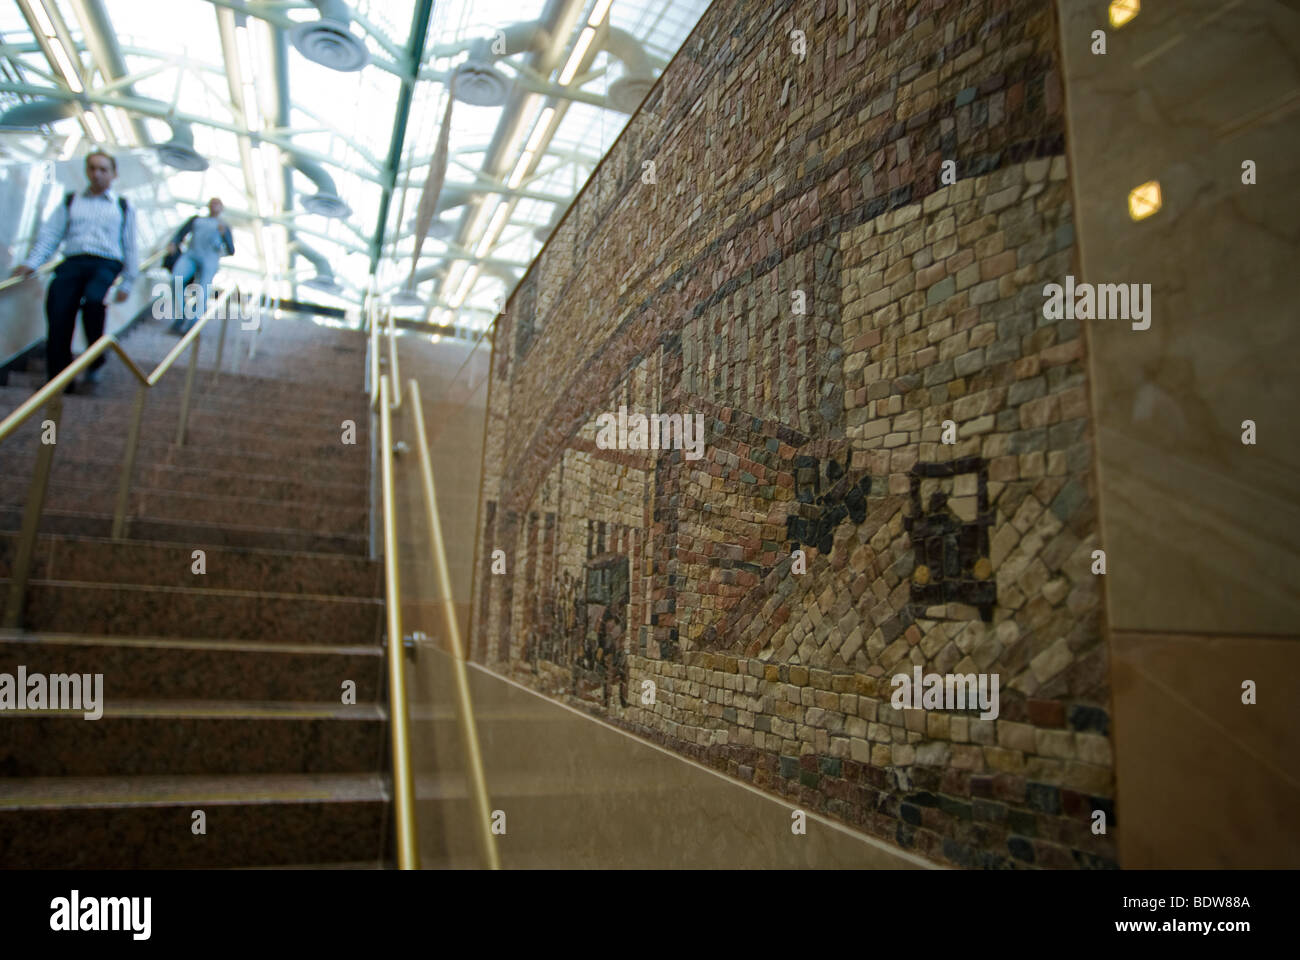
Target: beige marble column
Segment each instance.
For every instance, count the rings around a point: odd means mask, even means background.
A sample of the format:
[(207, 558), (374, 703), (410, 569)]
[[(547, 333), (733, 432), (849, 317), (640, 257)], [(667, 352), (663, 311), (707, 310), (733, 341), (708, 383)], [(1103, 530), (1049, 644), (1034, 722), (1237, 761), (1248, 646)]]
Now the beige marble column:
[[(1267, 0), (1147, 2), (1133, 21), (1114, 29), (1103, 1), (1059, 0), (1071, 170), (1076, 212), (1079, 283), (1151, 283), (1150, 328), (1136, 331), (1126, 319), (1086, 322), (1098, 497), (1108, 568), (1105, 583), (1111, 650), (1121, 864), (1126, 867), (1300, 866), (1300, 606), (1300, 432), (1296, 428), (1300, 316), (1294, 289), (1300, 278), (1300, 5)], [(1153, 180), (1160, 183), (1163, 206), (1146, 220), (1131, 220), (1126, 199), (1132, 188)], [(1243, 682), (1257, 684), (1257, 704), (1242, 704)], [(1257, 444), (1241, 442), (1246, 419), (1256, 426)], [(1093, 53), (1095, 30), (1105, 30), (1106, 54)], [(1254, 161), (1256, 184), (1243, 184), (1243, 163)]]

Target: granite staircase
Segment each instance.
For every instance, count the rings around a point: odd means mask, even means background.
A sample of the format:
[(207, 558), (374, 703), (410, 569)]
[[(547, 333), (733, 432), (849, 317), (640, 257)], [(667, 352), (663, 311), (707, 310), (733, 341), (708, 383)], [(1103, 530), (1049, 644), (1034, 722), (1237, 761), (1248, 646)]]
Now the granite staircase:
[[(40, 710), (0, 711), (0, 868), (390, 867), (392, 820), (383, 647), (382, 566), (368, 558), (369, 463), (368, 402), (361, 388), (366, 343), (362, 335), (286, 316), (266, 319), (258, 334), (229, 326), (222, 374), (213, 379), (216, 322), (204, 339), (184, 445), (174, 443), (187, 357), (183, 357), (147, 398), (123, 540), (110, 539), (113, 508), (136, 385), (120, 362), (111, 358), (98, 385), (64, 398), (53, 467), (20, 630), (0, 631), (0, 674), (103, 674), (102, 718)], [(43, 417), (37, 416), (0, 446), (0, 608), (5, 601)], [(145, 319), (123, 341), (142, 369), (151, 369), (176, 342), (160, 321)], [(11, 411), (45, 381), (42, 370), (11, 372), (0, 392), (0, 414)], [(344, 421), (351, 420), (356, 443), (344, 443)]]

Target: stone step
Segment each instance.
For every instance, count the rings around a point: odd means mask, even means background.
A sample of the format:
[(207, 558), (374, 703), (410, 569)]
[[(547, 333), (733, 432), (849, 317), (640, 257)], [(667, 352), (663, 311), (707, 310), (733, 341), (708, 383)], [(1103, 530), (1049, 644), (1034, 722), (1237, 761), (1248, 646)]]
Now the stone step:
[[(0, 863), (11, 869), (157, 869), (298, 866), (305, 868), (362, 868), (361, 864), (381, 865), (392, 856), (390, 788), (386, 778), (372, 773), (313, 774), (118, 776), (8, 779), (0, 796)], [(203, 810), (206, 834), (194, 834), (194, 811)]]
[[(367, 530), (368, 511), (364, 501), (348, 506), (329, 504), (298, 503), (284, 500), (263, 500), (147, 488), (136, 484), (130, 491), (126, 513), (130, 517), (172, 521), (246, 525), (329, 533), (362, 534)], [(50, 481), (46, 491), (45, 509), (64, 512), (82, 510), (94, 513), (112, 514), (117, 498), (116, 481), (90, 485)], [(26, 504), (30, 482), (27, 478), (2, 478), (0, 482), (0, 503), (20, 507)]]
[[(370, 422), (367, 397), (359, 395), (348, 403), (339, 402), (329, 407), (297, 408), (277, 404), (272, 407), (258, 401), (202, 393), (197, 387), (191, 401), (188, 423), (193, 427), (259, 435), (287, 433), (294, 436), (323, 432), (341, 433), (341, 421), (348, 419), (354, 421), (358, 445), (365, 444)], [(134, 412), (135, 390), (124, 393), (103, 388), (90, 393), (66, 396), (60, 427), (70, 427), (79, 422), (91, 423), (110, 431), (118, 429), (124, 434)], [(141, 436), (169, 437), (174, 435), (179, 418), (181, 391), (166, 391), (159, 385), (148, 393), (141, 421)], [(11, 411), (27, 400), (33, 391), (18, 387), (0, 387), (0, 411)], [(40, 428), (28, 426), (13, 435), (34, 435)]]
[(346, 458), (332, 457), (327, 463), (315, 458), (294, 457), (286, 450), (267, 452), (251, 452), (209, 447), (205, 449), (190, 445), (177, 448), (169, 443), (161, 461), (170, 465), (202, 470), (243, 473), (260, 476), (275, 476), (307, 483), (326, 481), (358, 487), (367, 488), (370, 467), (368, 451), (362, 449)]
[[(318, 595), (41, 580), (31, 579), (28, 584), (23, 626), (30, 632), (93, 634), (99, 636), (144, 636), (251, 640), (272, 643), (328, 645), (378, 643), (384, 603), (377, 599)], [(0, 603), (7, 603), (8, 579), (0, 581)]]
[(0, 671), (15, 676), (18, 666), (25, 666), (29, 674), (103, 674), (106, 699), (209, 700), (317, 702), (342, 701), (345, 680), (353, 682), (356, 702), (378, 702), (385, 686), (383, 649), (379, 646), (305, 645), (243, 641), (145, 637), (101, 637), (81, 635), (0, 631)]
[[(149, 466), (159, 464), (201, 470), (290, 479), (308, 483), (325, 481), (359, 487), (367, 486), (369, 472), (368, 451), (364, 450), (347, 459), (291, 456), (290, 451), (243, 452), (217, 447), (200, 448), (192, 444), (176, 447), (169, 438), (142, 438), (138, 444), (136, 461), (137, 477)], [(53, 459), (55, 467), (65, 458), (74, 462), (93, 461), (112, 465), (109, 472), (116, 482), (125, 453), (126, 436), (83, 429), (76, 436), (76, 442), (57, 443)], [(13, 463), (13, 469), (6, 468), (5, 473), (29, 480), (39, 446), (36, 433), (27, 431), (30, 423), (17, 432), (26, 436), (10, 436), (0, 447), (6, 465)]]
[[(103, 674), (102, 717), (92, 721), (77, 712), (3, 710), (0, 731), (0, 863), (10, 867), (374, 869), (393, 866), (392, 817), (380, 567), (367, 558), (370, 491), (370, 413), (364, 383), (366, 338), (302, 320), (267, 316), (257, 336), (228, 323), (223, 371), (213, 376), (218, 324), (204, 330), (184, 447), (172, 444), (189, 358), (183, 356), (146, 398), (124, 541), (108, 539), (119, 473), (138, 386), (124, 366), (111, 356), (99, 381), (65, 397), (53, 471), (25, 603), (25, 631), (0, 631), (0, 673)], [(18, 525), (39, 446), (39, 414), (0, 449), (0, 604), (6, 602)], [(130, 356), (151, 371), (178, 343), (148, 316), (123, 339)], [(434, 830), (457, 788), (447, 778), (417, 780), (417, 794)], [(22, 404), (46, 379), (37, 362), (0, 388), (0, 412)], [(192, 813), (200, 808), (206, 815), (206, 835), (194, 835)], [(355, 422), (355, 445), (340, 442), (343, 420)], [(346, 682), (355, 682), (358, 705), (341, 703)], [(205, 574), (193, 573), (193, 550), (205, 550)]]
[[(366, 534), (322, 533), (297, 529), (284, 529), (135, 517), (127, 520), (125, 534), (126, 539), (187, 545), (191, 550), (213, 546), (278, 549), (291, 552), (324, 553), (364, 556), (369, 548)], [(40, 531), (44, 534), (99, 538), (108, 538), (112, 531), (112, 516), (106, 513), (97, 514), (47, 509), (42, 514)], [(0, 531), (18, 531), (21, 527), (22, 507), (0, 504)]]
[[(382, 564), (377, 560), (333, 554), (314, 554), (265, 549), (204, 546), (206, 571), (200, 584), (208, 589), (253, 590), (275, 593), (294, 593), (306, 589), (320, 595), (375, 598), (382, 595)], [(186, 545), (50, 535), (38, 536), (31, 576), (37, 579), (167, 587), (195, 587), (199, 582), (194, 567), (193, 547)], [(10, 576), (17, 543), (16, 533), (0, 533), (0, 577)]]
[[(191, 423), (186, 430), (183, 447), (215, 449), (232, 453), (258, 453), (318, 462), (324, 470), (336, 463), (369, 463), (369, 445), (366, 435), (359, 432), (345, 443), (343, 429), (337, 425), (316, 425), (302, 429), (290, 425), (263, 433), (217, 425), (202, 426)], [(66, 414), (60, 420), (54, 444), (60, 449), (76, 451), (84, 456), (94, 456), (97, 446), (86, 450), (88, 437), (109, 437), (117, 440), (108, 458), (120, 461), (124, 454), (129, 429), (125, 415), (120, 421), (96, 421)], [(33, 455), (45, 431), (43, 414), (36, 414), (4, 440), (6, 450), (28, 449)], [(142, 424), (140, 439), (171, 444), (175, 440), (176, 420), (168, 418), (166, 423)]]
[[(336, 405), (355, 406), (365, 404), (363, 361), (336, 368), (321, 367), (308, 354), (294, 359), (293, 364), (306, 379), (296, 380), (247, 372), (233, 373), (225, 362), (219, 376), (214, 377), (211, 362), (215, 358), (201, 353), (192, 397), (217, 397), (246, 402), (283, 403), (298, 411), (333, 410)], [(98, 385), (87, 386), (79, 379), (77, 392), (67, 399), (133, 400), (139, 382), (114, 355), (102, 368)], [(173, 407), (182, 394), (187, 374), (188, 357), (183, 355), (149, 391), (151, 398), (171, 397)], [(30, 369), (23, 371), (11, 371), (6, 389), (20, 392), (22, 400), (45, 385), (47, 378), (43, 371)], [(137, 366), (147, 375), (166, 357), (161, 350), (155, 358), (131, 352), (129, 342), (127, 348)]]
[[(229, 497), (345, 506), (368, 503), (369, 489), (361, 484), (298, 479), (221, 470), (206, 470), (163, 463), (139, 463), (134, 476), (134, 484), (140, 487), (195, 494), (216, 493)], [(79, 457), (74, 450), (58, 450), (52, 462), (51, 482), (90, 485), (111, 484), (115, 490), (120, 477), (121, 463), (115, 460)], [(29, 483), (35, 467), (35, 456), (26, 450), (11, 459), (6, 457), (6, 473), (25, 485)]]
[(368, 773), (379, 769), (388, 746), (386, 708), (374, 703), (349, 705), (311, 703), (216, 701), (130, 701), (114, 699), (105, 679), (103, 714), (99, 719), (86, 720), (82, 712), (6, 711), (0, 724), (0, 775), (5, 778), (316, 773)]

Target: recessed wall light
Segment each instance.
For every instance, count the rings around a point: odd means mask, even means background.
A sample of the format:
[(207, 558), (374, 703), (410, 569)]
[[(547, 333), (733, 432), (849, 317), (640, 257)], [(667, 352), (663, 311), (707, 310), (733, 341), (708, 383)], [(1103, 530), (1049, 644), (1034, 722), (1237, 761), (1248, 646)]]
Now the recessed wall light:
[(1162, 205), (1161, 187), (1158, 181), (1152, 180), (1136, 187), (1131, 190), (1128, 197), (1129, 216), (1135, 221), (1139, 221), (1151, 216), (1160, 210)]
[(1111, 26), (1115, 28), (1122, 27), (1138, 15), (1141, 5), (1140, 0), (1112, 0), (1109, 6), (1109, 21)]

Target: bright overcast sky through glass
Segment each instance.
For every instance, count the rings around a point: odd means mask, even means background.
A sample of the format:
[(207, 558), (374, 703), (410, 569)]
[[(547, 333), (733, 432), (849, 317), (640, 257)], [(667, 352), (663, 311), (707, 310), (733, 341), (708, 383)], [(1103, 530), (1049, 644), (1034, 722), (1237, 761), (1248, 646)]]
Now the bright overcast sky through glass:
[[(270, 280), (280, 293), (337, 305), (358, 303), (374, 274), (380, 293), (411, 301), (406, 315), (471, 330), (485, 327), (570, 201), (622, 129), (632, 109), (709, 5), (703, 0), (337, 0), (322, 3), (197, 0), (0, 0), (0, 31), (4, 44), (0, 109), (48, 101), (55, 115), (37, 129), (0, 128), (0, 150), (6, 163), (47, 163), (67, 186), (77, 185), (80, 158), (96, 140), (123, 158), (121, 188), (137, 199), (150, 249), (211, 196), (221, 196), (236, 234), (237, 254), (221, 264), (228, 277)], [(435, 224), (423, 244), (413, 287), (410, 282), (417, 212), (447, 104), (449, 75), (466, 61), (504, 82), (495, 103), (479, 105), (457, 95), (449, 128), (447, 164)], [(351, 16), (344, 26), (369, 57), (365, 67), (345, 71), (306, 57), (323, 8), (329, 17)], [(180, 169), (164, 162), (156, 146), (189, 138), (206, 169)]]

